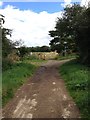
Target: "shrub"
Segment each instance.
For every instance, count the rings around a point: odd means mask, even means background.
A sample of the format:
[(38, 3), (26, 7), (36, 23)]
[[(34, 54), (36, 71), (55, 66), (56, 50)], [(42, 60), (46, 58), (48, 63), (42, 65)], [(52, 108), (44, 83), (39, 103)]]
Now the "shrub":
[(13, 62), (10, 60), (6, 58), (3, 58), (2, 61), (2, 71), (4, 71), (8, 69), (11, 69), (13, 65)]

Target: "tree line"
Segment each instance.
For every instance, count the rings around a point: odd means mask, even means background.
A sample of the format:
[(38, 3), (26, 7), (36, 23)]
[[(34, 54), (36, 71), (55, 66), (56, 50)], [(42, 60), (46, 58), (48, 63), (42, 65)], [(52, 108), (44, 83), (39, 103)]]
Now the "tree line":
[(62, 14), (62, 17), (58, 18), (56, 22), (56, 24), (54, 30), (50, 30), (49, 33), (49, 34), (52, 38), (52, 40), (50, 42), (51, 50), (57, 50), (59, 54), (60, 53), (66, 50), (68, 52), (76, 52), (78, 56), (78, 58), (81, 63), (90, 65), (90, 61), (89, 58), (90, 54), (89, 50), (90, 50), (89, 46), (90, 40), (90, 31), (89, 33), (90, 29), (90, 7), (86, 8), (85, 6), (81, 7), (80, 5), (76, 4), (75, 4), (70, 7), (71, 6), (67, 6), (64, 10)]

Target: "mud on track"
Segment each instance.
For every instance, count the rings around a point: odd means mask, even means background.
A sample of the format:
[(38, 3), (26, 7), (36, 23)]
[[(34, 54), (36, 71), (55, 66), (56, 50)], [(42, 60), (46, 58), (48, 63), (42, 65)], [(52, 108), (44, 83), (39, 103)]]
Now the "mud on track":
[(68, 92), (65, 86), (64, 80), (62, 80), (59, 74), (58, 70), (59, 66), (65, 62), (66, 62), (66, 60), (62, 61), (49, 60), (49, 61), (41, 66), (36, 72), (33, 77), (28, 80), (20, 89), (18, 89), (13, 99), (7, 104), (3, 110), (3, 117), (6, 118), (80, 118), (80, 114), (78, 109), (73, 100), (68, 93)]

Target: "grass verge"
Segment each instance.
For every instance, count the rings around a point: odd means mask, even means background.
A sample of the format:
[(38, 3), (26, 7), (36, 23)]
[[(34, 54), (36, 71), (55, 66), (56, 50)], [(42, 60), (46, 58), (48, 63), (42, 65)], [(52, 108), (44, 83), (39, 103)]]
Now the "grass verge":
[(59, 55), (55, 57), (55, 60), (63, 60), (75, 58), (74, 59), (78, 56), (75, 54), (69, 54), (71, 55), (67, 55), (65, 56)]
[(13, 97), (16, 90), (24, 83), (25, 83), (26, 79), (27, 78), (31, 76), (32, 76), (35, 71), (37, 67), (36, 66), (26, 62), (22, 62), (18, 63), (15, 63), (12, 67), (12, 68), (7, 70), (2, 73), (2, 106), (3, 106)]
[(32, 60), (25, 60), (24, 62), (32, 64), (38, 67), (39, 66), (43, 63), (45, 63), (49, 60), (36, 59)]
[(88, 83), (90, 83), (89, 81), (89, 77), (88, 76), (90, 72), (88, 68), (87, 67), (82, 65), (78, 63), (74, 60), (73, 60), (71, 61), (70, 61), (66, 63), (61, 66), (60, 67), (60, 73), (62, 77), (65, 81), (65, 83), (70, 93), (70, 94), (74, 100), (81, 112), (81, 117), (84, 118), (90, 119), (89, 109), (90, 103), (90, 99), (88, 93)]

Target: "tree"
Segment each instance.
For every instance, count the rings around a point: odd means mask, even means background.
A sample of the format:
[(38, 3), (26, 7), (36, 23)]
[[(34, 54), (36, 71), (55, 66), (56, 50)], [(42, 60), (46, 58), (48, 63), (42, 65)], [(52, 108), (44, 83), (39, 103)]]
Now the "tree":
[(23, 46), (18, 48), (19, 52), (19, 56), (22, 58), (29, 52), (27, 47)]
[(29, 52), (50, 52), (51, 50), (49, 46), (44, 45), (44, 46), (39, 47), (41, 46), (31, 47), (28, 48)]
[(41, 46), (40, 49), (41, 52), (50, 52), (50, 47), (48, 46)]
[(12, 42), (12, 41), (7, 38), (7, 35), (10, 35), (11, 37), (12, 30), (4, 28), (3, 25), (5, 23), (4, 16), (2, 15), (0, 15), (0, 28), (2, 32), (2, 36), (1, 34), (0, 39), (2, 39), (2, 57), (7, 57), (8, 54), (11, 53), (11, 52), (14, 47), (14, 46)]
[[(54, 49), (58, 49), (61, 51), (64, 49), (64, 44), (66, 41), (67, 45), (68, 50), (77, 51), (77, 52), (79, 56), (80, 61), (83, 63), (87, 63), (88, 59), (88, 57), (90, 53), (88, 53), (88, 41), (90, 41), (90, 33), (89, 35), (90, 27), (90, 8), (81, 7), (80, 5), (74, 4), (74, 5), (70, 7), (66, 7), (64, 10), (62, 17), (63, 18), (58, 18), (56, 22), (55, 30), (49, 31), (49, 35), (54, 38), (50, 41), (50, 42), (51, 47), (54, 47)], [(59, 45), (58, 48), (57, 48), (57, 44)]]
[[(49, 35), (52, 37), (54, 37), (54, 40), (57, 44), (57, 41), (59, 45), (60, 44), (61, 49), (60, 51), (64, 49), (64, 42), (67, 42), (67, 45), (68, 49), (73, 50), (77, 49), (76, 48), (75, 41), (75, 33), (76, 35), (74, 28), (75, 23), (76, 25), (76, 17), (79, 12), (81, 13), (82, 7), (81, 7), (78, 5), (74, 5), (71, 7), (66, 7), (64, 10), (64, 12), (62, 18), (58, 18), (56, 22), (55, 31), (49, 31)], [(58, 38), (58, 41), (55, 39)], [(51, 42), (53, 41), (52, 39)]]
[(80, 61), (85, 64), (88, 64), (89, 66), (90, 62), (89, 57), (90, 59), (89, 55), (90, 57), (90, 51), (89, 53), (90, 47), (89, 49), (90, 39), (90, 32), (89, 34), (90, 28), (90, 8), (88, 8), (84, 11), (83, 12), (81, 16), (79, 16), (78, 23), (78, 29), (75, 31), (77, 31), (76, 42), (78, 48)]

